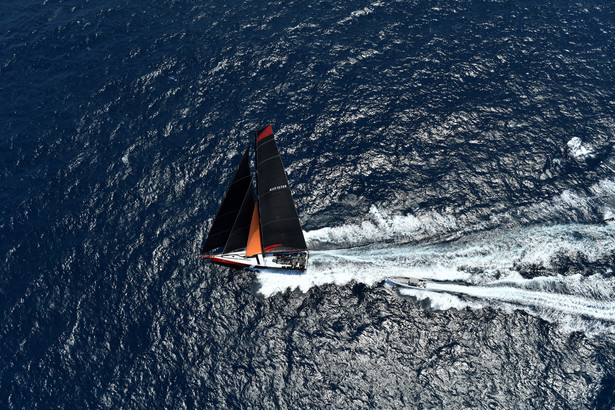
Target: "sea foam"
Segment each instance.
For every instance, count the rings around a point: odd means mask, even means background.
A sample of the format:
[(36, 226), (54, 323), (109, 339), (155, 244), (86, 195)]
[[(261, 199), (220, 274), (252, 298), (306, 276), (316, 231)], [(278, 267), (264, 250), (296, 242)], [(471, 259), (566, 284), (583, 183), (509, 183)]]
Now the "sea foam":
[[(304, 292), (315, 286), (330, 284), (344, 285), (354, 281), (374, 286), (390, 276), (411, 276), (428, 280), (428, 288), (424, 290), (400, 290), (400, 294), (427, 301), (432, 309), (478, 309), (488, 305), (509, 312), (518, 309), (558, 324), (566, 331), (580, 330), (590, 334), (615, 334), (615, 305), (611, 301), (615, 295), (615, 283), (610, 272), (597, 272), (587, 278), (580, 275), (563, 276), (555, 274), (559, 261), (582, 260), (584, 264), (591, 264), (615, 254), (615, 224), (582, 224), (574, 223), (540, 226), (519, 226), (512, 229), (495, 228), (473, 233), (452, 217), (446, 217), (434, 212), (420, 215), (390, 216), (372, 206), (368, 220), (360, 224), (326, 228), (305, 233), (309, 245), (325, 241), (340, 244), (341, 249), (319, 250), (311, 251), (308, 269), (304, 275), (283, 275), (272, 273), (257, 273), (260, 294), (267, 296), (290, 289), (298, 289)], [(407, 244), (396, 242), (421, 235), (451, 233), (467, 231), (455, 240), (422, 244)], [(590, 200), (573, 193), (565, 193), (551, 203), (572, 206)], [(590, 188), (599, 196), (611, 195), (613, 187), (607, 180)], [(531, 279), (524, 278), (524, 270), (528, 270), (537, 276)]]

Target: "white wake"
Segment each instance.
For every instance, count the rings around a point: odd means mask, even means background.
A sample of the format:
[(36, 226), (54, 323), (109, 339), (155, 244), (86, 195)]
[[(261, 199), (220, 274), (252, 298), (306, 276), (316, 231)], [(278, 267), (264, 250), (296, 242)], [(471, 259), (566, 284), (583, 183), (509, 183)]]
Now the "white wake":
[[(312, 287), (331, 283), (343, 285), (354, 281), (374, 285), (391, 276), (408, 276), (426, 279), (429, 283), (426, 290), (400, 290), (401, 294), (429, 300), (429, 305), (434, 309), (494, 307), (508, 311), (519, 309), (559, 325), (563, 329), (570, 331), (578, 330), (590, 334), (615, 334), (615, 279), (612, 271), (607, 268), (585, 277), (567, 272), (565, 276), (557, 273), (558, 260), (565, 265), (572, 259), (591, 266), (615, 254), (615, 224), (572, 224), (519, 228), (515, 230), (498, 230), (468, 235), (451, 242), (426, 245), (392, 245), (388, 247), (366, 246), (348, 249), (312, 251), (306, 274), (299, 276), (259, 273), (260, 293), (266, 296), (294, 288), (306, 291)], [(526, 279), (519, 273), (524, 270), (532, 270), (533, 279)]]
[(615, 335), (615, 302), (613, 298), (615, 291), (615, 279), (598, 274), (585, 277), (580, 275), (545, 277), (529, 279), (496, 281), (483, 285), (467, 285), (440, 283), (429, 283), (427, 290), (400, 289), (401, 294), (419, 299), (429, 299), (431, 306), (436, 309), (459, 308), (469, 307), (474, 309), (489, 306), (502, 309), (506, 311), (521, 310), (557, 324), (566, 331), (582, 331), (590, 335), (604, 334)]
[[(462, 219), (431, 211), (405, 215), (389, 215), (373, 205), (367, 219), (361, 223), (319, 229), (305, 233), (309, 249), (336, 248), (332, 250), (312, 250), (306, 275), (257, 274), (261, 293), (267, 296), (290, 289), (308, 290), (312, 287), (328, 284), (344, 285), (353, 281), (375, 286), (389, 276), (406, 276), (427, 279), (427, 290), (400, 290), (400, 294), (426, 300), (433, 309), (469, 308), (478, 309), (488, 306), (508, 311), (521, 310), (555, 323), (565, 330), (615, 336), (615, 274), (609, 264), (615, 254), (615, 222), (583, 224), (574, 223), (552, 224), (556, 220), (566, 220), (567, 216), (595, 221), (596, 212), (602, 212), (604, 220), (615, 215), (615, 181), (603, 180), (587, 188), (585, 196), (568, 191), (550, 200), (494, 215), (488, 221), (469, 216)], [(540, 226), (524, 227), (517, 223), (517, 219), (534, 221)], [(584, 275), (575, 274), (582, 270)]]

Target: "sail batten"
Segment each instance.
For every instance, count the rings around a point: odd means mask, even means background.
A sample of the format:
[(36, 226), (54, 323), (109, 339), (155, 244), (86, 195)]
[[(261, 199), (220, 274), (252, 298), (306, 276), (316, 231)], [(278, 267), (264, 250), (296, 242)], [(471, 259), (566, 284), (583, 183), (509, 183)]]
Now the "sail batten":
[(263, 226), (267, 226), (267, 225), (281, 222), (294, 220), (296, 218), (288, 218), (286, 219), (280, 219), (273, 221), (271, 221), (265, 224), (261, 223), (261, 229)]

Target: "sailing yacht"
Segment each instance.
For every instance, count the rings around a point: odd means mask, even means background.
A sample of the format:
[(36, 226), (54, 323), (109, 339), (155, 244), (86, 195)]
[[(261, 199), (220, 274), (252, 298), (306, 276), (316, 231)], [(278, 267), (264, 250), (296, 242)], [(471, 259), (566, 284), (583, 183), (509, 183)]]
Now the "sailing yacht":
[(303, 233), (271, 126), (267, 125), (255, 132), (254, 151), (254, 160), (256, 187), (256, 193), (250, 167), (250, 154), (251, 142), (247, 147), (219, 209), (199, 256), (206, 258), (215, 263), (241, 269), (262, 270), (296, 274), (304, 273), (307, 265), (308, 253)]

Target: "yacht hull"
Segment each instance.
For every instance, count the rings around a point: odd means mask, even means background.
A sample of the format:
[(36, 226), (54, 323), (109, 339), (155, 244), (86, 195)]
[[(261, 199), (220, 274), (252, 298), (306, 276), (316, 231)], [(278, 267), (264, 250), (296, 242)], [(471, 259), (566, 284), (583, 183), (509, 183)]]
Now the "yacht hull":
[(202, 255), (202, 257), (209, 259), (211, 262), (233, 268), (289, 274), (300, 274), (304, 273), (307, 265), (308, 251), (276, 253), (257, 254), (252, 256), (246, 256), (245, 250), (221, 254), (207, 255)]

